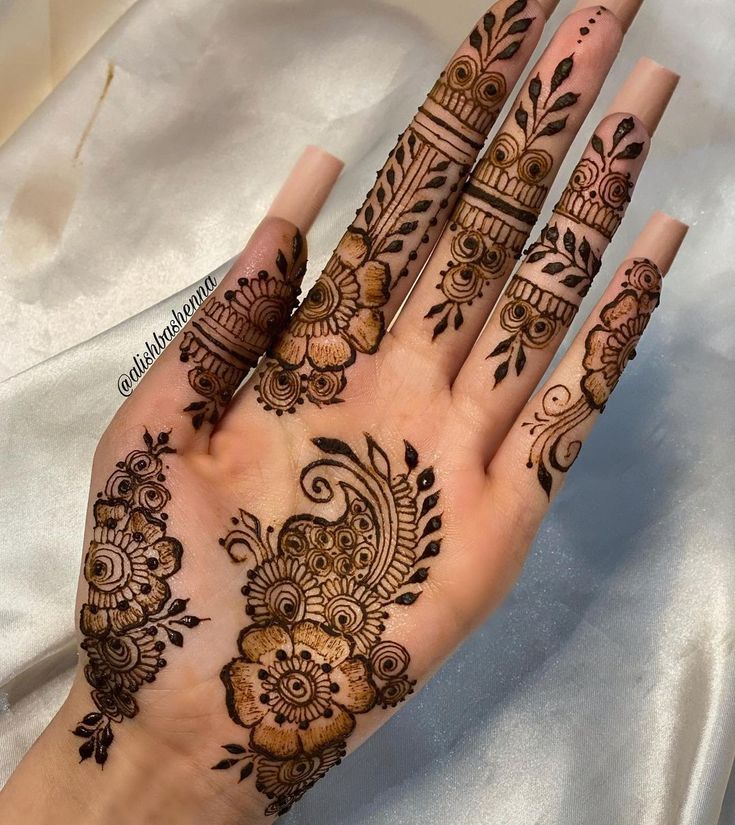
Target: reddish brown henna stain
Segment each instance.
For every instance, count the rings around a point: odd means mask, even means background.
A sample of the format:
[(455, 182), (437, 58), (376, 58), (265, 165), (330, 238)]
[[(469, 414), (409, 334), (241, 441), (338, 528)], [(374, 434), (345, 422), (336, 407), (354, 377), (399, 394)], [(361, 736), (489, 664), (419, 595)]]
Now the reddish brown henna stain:
[(83, 674), (92, 689), (91, 697), (96, 709), (85, 716), (72, 733), (85, 740), (79, 748), (81, 761), (94, 757), (98, 765), (104, 765), (114, 738), (113, 725), (138, 715), (139, 709), (135, 695), (144, 684), (153, 682), (167, 662), (164, 657), (168, 644), (181, 648), (184, 642), (182, 630), (198, 626), (203, 619), (186, 613), (188, 599), (173, 598), (168, 580), (180, 569), (183, 552), (182, 543), (168, 535), (166, 507), (172, 497), (167, 485), (165, 457), (176, 452), (169, 444), (169, 433), (161, 432), (155, 440), (146, 430), (144, 437), (144, 449), (136, 450), (120, 461), (94, 505), (94, 530), (83, 564), (88, 596), (80, 612), (80, 627), (84, 637), (81, 646), (88, 658)]
[(301, 471), (301, 488), (309, 501), (324, 506), (340, 498), (343, 512), (334, 522), (312, 513), (293, 515), (280, 526), (263, 529), (256, 516), (241, 510), (233, 529), (220, 542), (235, 562), (251, 564), (243, 590), (249, 622), (238, 638), (238, 656), (221, 670), (229, 714), (246, 732), (245, 740), (222, 746), (229, 755), (212, 767), (217, 770), (237, 769), (240, 782), (254, 773), (256, 788), (268, 798), (267, 814), (283, 814), (298, 798), (342, 758), (358, 717), (377, 707), (394, 707), (413, 692), (415, 681), (408, 675), (410, 656), (404, 647), (386, 637), (386, 621), (397, 609), (414, 604), (429, 573), (428, 563), (440, 552), (442, 517), (437, 511), (439, 500), (433, 468), (419, 470), (417, 450), (405, 442), (404, 469), (394, 474), (388, 456), (370, 436), (366, 437), (366, 458), (361, 458), (345, 442), (322, 437), (313, 442), (324, 455)]

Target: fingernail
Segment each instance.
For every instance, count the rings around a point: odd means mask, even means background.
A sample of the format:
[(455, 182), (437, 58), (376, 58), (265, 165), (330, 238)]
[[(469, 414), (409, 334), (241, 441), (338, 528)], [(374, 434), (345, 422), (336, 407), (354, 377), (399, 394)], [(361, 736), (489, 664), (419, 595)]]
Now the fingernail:
[(309, 145), (304, 151), (281, 188), (267, 213), (269, 217), (278, 217), (288, 220), (299, 228), (306, 235), (317, 217), (339, 177), (344, 165), (342, 161), (319, 147)]
[(654, 134), (680, 79), (678, 74), (646, 57), (640, 59), (618, 92), (607, 113), (627, 113), (636, 115), (646, 127), (650, 135)]
[(663, 276), (669, 271), (689, 229), (688, 225), (662, 212), (655, 212), (635, 241), (628, 254), (629, 258), (645, 258), (655, 263)]

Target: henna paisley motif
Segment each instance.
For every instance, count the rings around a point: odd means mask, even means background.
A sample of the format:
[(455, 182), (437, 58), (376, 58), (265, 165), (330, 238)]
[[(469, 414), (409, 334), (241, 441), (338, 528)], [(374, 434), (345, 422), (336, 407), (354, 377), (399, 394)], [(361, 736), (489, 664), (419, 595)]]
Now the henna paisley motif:
[(314, 505), (341, 503), (341, 514), (333, 522), (312, 513), (292, 515), (280, 527), (263, 530), (257, 518), (241, 510), (232, 530), (220, 542), (235, 562), (251, 564), (242, 590), (251, 622), (240, 633), (237, 656), (221, 670), (231, 720), (246, 730), (245, 741), (222, 746), (229, 753), (213, 769), (238, 768), (241, 781), (255, 773), (257, 789), (269, 799), (268, 813), (282, 813), (342, 758), (358, 717), (377, 707), (394, 707), (414, 691), (415, 681), (407, 675), (411, 658), (404, 646), (385, 637), (387, 620), (393, 611), (415, 602), (428, 575), (427, 561), (440, 551), (441, 515), (436, 513), (439, 497), (432, 468), (418, 470), (418, 453), (406, 442), (404, 471), (394, 474), (387, 454), (367, 435), (364, 459), (342, 441), (320, 437), (313, 442), (323, 455), (301, 471), (301, 489)]
[(80, 625), (84, 638), (80, 647), (88, 654), (84, 672), (96, 710), (86, 715), (73, 732), (85, 740), (78, 750), (82, 761), (93, 757), (99, 765), (105, 764), (114, 736), (112, 725), (137, 715), (139, 709), (135, 696), (140, 687), (155, 680), (158, 673), (167, 663), (163, 656), (168, 644), (183, 646), (184, 636), (178, 628), (194, 628), (204, 620), (192, 615), (179, 615), (185, 612), (188, 600), (172, 599), (168, 580), (180, 569), (183, 550), (180, 541), (167, 535), (167, 515), (163, 510), (171, 498), (166, 483), (164, 456), (176, 452), (169, 445), (169, 434), (160, 432), (156, 440), (146, 431), (144, 435), (145, 450), (136, 450), (120, 461), (94, 505), (94, 527), (83, 570), (87, 585), (87, 596), (80, 613)]

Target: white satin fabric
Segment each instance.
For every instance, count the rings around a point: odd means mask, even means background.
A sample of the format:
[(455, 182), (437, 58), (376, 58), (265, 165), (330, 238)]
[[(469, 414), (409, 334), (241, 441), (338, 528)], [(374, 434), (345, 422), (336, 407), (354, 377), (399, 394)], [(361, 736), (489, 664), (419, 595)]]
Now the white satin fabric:
[[(543, 527), (521, 581), (503, 608), (449, 662), (423, 693), (304, 799), (284, 821), (295, 823), (571, 825), (733, 825), (735, 819), (735, 725), (735, 525), (733, 225), (735, 109), (735, 8), (730, 0), (647, 0), (597, 107), (561, 175), (559, 186), (617, 86), (640, 54), (647, 54), (684, 72), (684, 80), (658, 135), (626, 222), (607, 257), (609, 274), (649, 212), (660, 207), (692, 223), (691, 235), (665, 287), (663, 303), (633, 363)], [(73, 606), (90, 461), (96, 440), (121, 400), (116, 384), (146, 341), (191, 294), (191, 285), (238, 252), (305, 142), (317, 142), (346, 158), (347, 170), (311, 237), (312, 274), (318, 271), (434, 75), (483, 6), (475, 0), (219, 0), (139, 0), (0, 151), (0, 375), (2, 493), (0, 575), (0, 774), (5, 778), (61, 703), (75, 659)]]

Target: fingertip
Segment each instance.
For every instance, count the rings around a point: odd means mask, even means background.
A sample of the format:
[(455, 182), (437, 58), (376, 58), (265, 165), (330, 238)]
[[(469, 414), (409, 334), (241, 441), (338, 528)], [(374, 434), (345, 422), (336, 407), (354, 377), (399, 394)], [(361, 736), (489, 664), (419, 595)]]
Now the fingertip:
[(645, 57), (640, 59), (623, 84), (609, 108), (608, 113), (628, 113), (635, 114), (645, 126), (651, 136), (654, 134), (680, 80), (680, 76), (675, 72), (649, 58)]
[(268, 217), (278, 217), (289, 221), (300, 229), (306, 235), (319, 214), (341, 173), (344, 163), (338, 158), (317, 146), (310, 145), (305, 149), (276, 196), (267, 214)]
[(623, 30), (625, 33), (630, 28), (644, 0), (605, 0), (604, 6), (591, 3), (587, 0), (580, 0), (575, 7), (573, 11), (577, 11), (587, 8), (602, 8), (611, 13), (619, 20)]
[(645, 258), (655, 263), (663, 276), (669, 271), (686, 236), (689, 229), (688, 225), (662, 212), (655, 212), (637, 238), (629, 252), (628, 258)]

